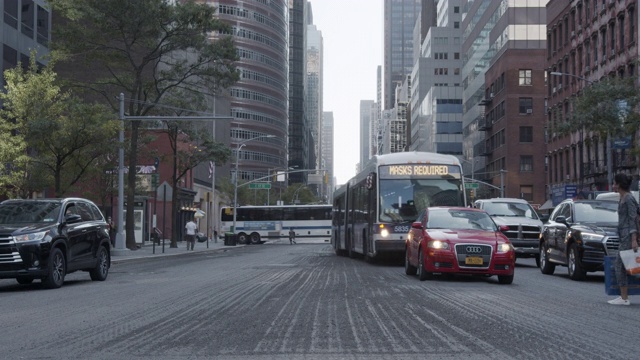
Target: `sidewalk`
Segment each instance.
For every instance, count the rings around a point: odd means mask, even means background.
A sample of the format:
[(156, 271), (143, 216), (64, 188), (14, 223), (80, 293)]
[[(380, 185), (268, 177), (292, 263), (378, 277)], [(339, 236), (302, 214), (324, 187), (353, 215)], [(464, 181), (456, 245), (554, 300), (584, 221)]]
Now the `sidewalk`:
[[(178, 242), (178, 248), (170, 248), (170, 240), (166, 239), (164, 246), (164, 254), (162, 243), (155, 245), (155, 254), (153, 244), (145, 245), (136, 250), (125, 250), (123, 255), (112, 255), (111, 259), (111, 263), (117, 263), (130, 260), (166, 256), (174, 256), (202, 252), (207, 252), (222, 251), (228, 249), (240, 248), (247, 245), (225, 246), (224, 243), (224, 239), (218, 239), (217, 243), (210, 239), (207, 246), (207, 242), (196, 242), (193, 252), (186, 249), (186, 241)], [(122, 253), (122, 250), (117, 251)]]

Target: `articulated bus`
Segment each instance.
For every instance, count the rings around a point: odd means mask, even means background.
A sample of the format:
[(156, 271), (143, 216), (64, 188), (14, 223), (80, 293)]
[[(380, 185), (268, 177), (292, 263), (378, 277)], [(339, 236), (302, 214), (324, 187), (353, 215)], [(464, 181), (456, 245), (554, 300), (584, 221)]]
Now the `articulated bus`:
[(466, 199), (462, 169), (459, 159), (454, 156), (425, 152), (403, 152), (373, 156), (362, 171), (344, 185), (335, 190), (333, 199), (332, 245), (337, 255), (352, 257), (356, 254), (364, 255), (365, 259), (373, 259), (386, 254), (390, 255), (404, 253), (405, 249), (405, 240), (412, 224), (422, 209), (433, 206), (466, 206)]
[[(288, 239), (289, 229), (293, 228), (296, 234), (296, 240), (328, 243), (331, 238), (331, 225), (332, 207), (329, 203), (324, 205), (298, 205), (244, 206), (238, 207), (236, 218), (236, 232), (238, 242), (242, 244), (259, 244), (266, 240)], [(221, 212), (221, 236), (226, 232), (230, 232), (233, 226), (233, 207), (222, 207)]]

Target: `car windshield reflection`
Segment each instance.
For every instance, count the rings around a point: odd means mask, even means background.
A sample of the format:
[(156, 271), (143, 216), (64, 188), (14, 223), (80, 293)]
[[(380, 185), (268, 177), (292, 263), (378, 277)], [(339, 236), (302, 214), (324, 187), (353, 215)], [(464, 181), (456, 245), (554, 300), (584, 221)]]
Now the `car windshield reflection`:
[(0, 224), (42, 223), (51, 223), (57, 221), (60, 210), (60, 203), (47, 201), (33, 201), (23, 202), (18, 201), (14, 202), (7, 202), (0, 205)]
[(467, 230), (473, 230), (496, 231), (496, 226), (492, 219), (485, 212), (464, 210), (444, 209), (430, 209), (427, 221), (427, 229), (444, 229)]

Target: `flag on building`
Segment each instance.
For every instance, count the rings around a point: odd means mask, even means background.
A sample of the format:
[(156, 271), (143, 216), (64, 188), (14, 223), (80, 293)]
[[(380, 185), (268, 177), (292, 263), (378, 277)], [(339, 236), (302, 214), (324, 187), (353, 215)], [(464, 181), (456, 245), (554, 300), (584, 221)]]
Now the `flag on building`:
[(213, 177), (214, 167), (214, 163), (215, 162), (211, 161), (209, 163), (209, 178), (212, 178)]

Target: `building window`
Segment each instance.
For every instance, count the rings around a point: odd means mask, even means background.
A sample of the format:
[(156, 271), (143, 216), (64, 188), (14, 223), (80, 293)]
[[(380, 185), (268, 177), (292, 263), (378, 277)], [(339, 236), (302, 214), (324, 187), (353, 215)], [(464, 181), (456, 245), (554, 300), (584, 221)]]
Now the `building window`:
[(455, 23), (454, 21), (454, 27), (455, 29), (459, 29), (460, 27), (460, 23), (456, 21)]
[(533, 201), (533, 186), (531, 185), (521, 185), (520, 188), (520, 197), (525, 200), (529, 201)]
[(522, 114), (531, 114), (533, 109), (532, 102), (532, 98), (519, 98), (519, 113)]
[(618, 19), (619, 35), (619, 37), (620, 51), (624, 51), (625, 43), (625, 25), (624, 16), (620, 16)]
[(521, 126), (520, 129), (520, 142), (523, 143), (529, 143), (533, 142), (533, 127), (529, 126)]
[(610, 41), (611, 51), (610, 56), (614, 56), (615, 54), (616, 44), (615, 33), (616, 35), (615, 27), (615, 23), (613, 22), (612, 21), (609, 25)]
[(454, 52), (454, 59), (458, 60), (459, 58), (460, 60), (460, 53), (458, 52)]
[(601, 49), (602, 61), (606, 60), (607, 50), (607, 45), (606, 28), (603, 28), (602, 32), (601, 30)]
[(460, 7), (458, 6), (454, 6), (454, 13), (458, 14), (459, 12), (460, 14)]
[(634, 43), (635, 39), (636, 24), (635, 23), (634, 8), (630, 7), (628, 11), (628, 16), (629, 22), (628, 20), (630, 30), (629, 33), (629, 41), (630, 43)]
[(520, 171), (523, 172), (532, 172), (533, 170), (533, 156), (529, 155), (521, 155), (520, 158)]
[(528, 86), (532, 85), (532, 70), (528, 69), (523, 69), (519, 70), (519, 85), (522, 86)]

